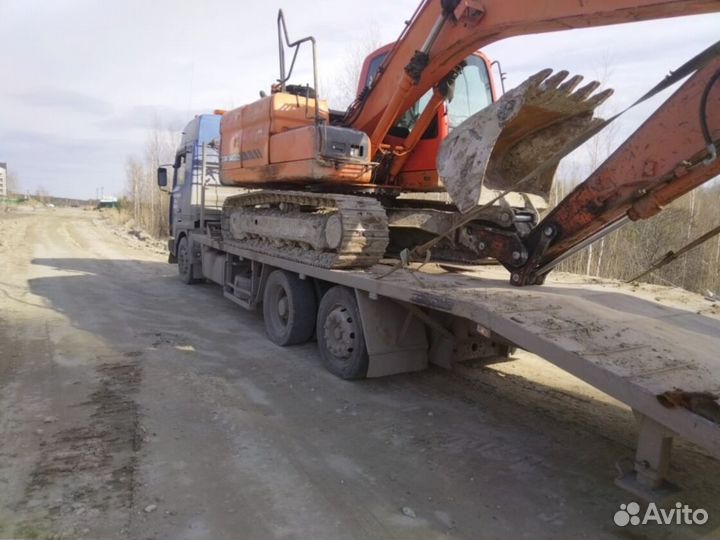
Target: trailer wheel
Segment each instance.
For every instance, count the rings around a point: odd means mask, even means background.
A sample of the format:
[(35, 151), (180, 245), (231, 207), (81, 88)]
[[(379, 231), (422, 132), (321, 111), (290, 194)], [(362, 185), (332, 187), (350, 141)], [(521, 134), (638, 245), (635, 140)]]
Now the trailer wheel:
[(193, 284), (198, 282), (199, 280), (193, 277), (192, 266), (192, 262), (188, 239), (187, 236), (183, 236), (178, 243), (177, 252), (178, 275), (183, 282), (187, 284)]
[(275, 343), (284, 346), (305, 343), (312, 337), (314, 332), (317, 303), (313, 286), (309, 281), (300, 279), (296, 274), (280, 270), (276, 270), (271, 273), (266, 281), (263, 298), (263, 314), (267, 336)]
[(317, 320), (317, 333), (319, 352), (325, 366), (330, 372), (345, 380), (366, 378), (368, 368), (368, 357), (363, 330), (356, 299), (353, 290), (340, 286), (334, 286), (327, 291), (320, 303)]

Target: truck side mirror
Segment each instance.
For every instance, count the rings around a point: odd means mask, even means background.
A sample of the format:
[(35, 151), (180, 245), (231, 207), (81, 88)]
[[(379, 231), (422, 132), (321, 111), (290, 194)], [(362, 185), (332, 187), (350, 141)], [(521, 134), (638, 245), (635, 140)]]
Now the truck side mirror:
[(167, 180), (168, 182), (167, 173), (167, 168), (165, 167), (159, 167), (157, 170), (157, 183), (160, 188), (164, 188), (167, 187)]

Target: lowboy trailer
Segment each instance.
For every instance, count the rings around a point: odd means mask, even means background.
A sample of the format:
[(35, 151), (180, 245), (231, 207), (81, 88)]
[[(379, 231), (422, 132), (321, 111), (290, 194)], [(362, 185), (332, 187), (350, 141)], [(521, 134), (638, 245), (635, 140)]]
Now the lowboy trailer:
[(189, 284), (206, 280), (222, 285), (225, 297), (249, 310), (262, 309), (267, 336), (282, 347), (317, 340), (320, 355), (327, 370), (346, 380), (424, 370), (430, 363), (449, 368), (462, 360), (510, 358), (516, 347), (534, 353), (632, 408), (639, 429), (635, 458), (620, 468), (616, 484), (645, 499), (661, 499), (677, 489), (668, 479), (672, 439), (679, 436), (705, 449), (710, 455), (720, 459), (720, 407), (715, 399), (720, 392), (720, 315), (666, 306), (631, 290), (600, 283), (564, 283), (551, 278), (543, 287), (518, 288), (508, 283), (508, 271), (497, 265), (415, 264), (399, 267), (396, 260), (384, 259), (369, 268), (330, 269), (293, 260), (297, 246), (261, 244), (254, 250), (251, 235), (242, 244), (223, 234), (222, 204), (241, 190), (220, 185), (217, 179), (219, 161), (215, 142), (219, 115), (200, 115), (188, 124), (175, 159), (171, 184), (165, 167), (158, 170), (158, 184), (172, 195), (170, 262), (177, 262), (180, 279)]
[(626, 290), (601, 284), (548, 282), (544, 287), (519, 289), (507, 283), (506, 272), (496, 267), (466, 267), (435, 265), (397, 270), (390, 262), (361, 270), (324, 269), (245, 249), (224, 240), (213, 226), (189, 235), (191, 280), (206, 279), (223, 286), (224, 296), (246, 309), (262, 308), (269, 338), (285, 346), (317, 338), (322, 361), (331, 372), (343, 378), (375, 377), (424, 369), (431, 363), (446, 367), (464, 359), (509, 356), (516, 347), (532, 352), (631, 407), (638, 423), (638, 444), (632, 466), (621, 469), (616, 484), (647, 500), (663, 498), (677, 489), (668, 479), (672, 439), (679, 436), (700, 446), (716, 458), (720, 458), (720, 424), (687, 408), (670, 405), (662, 396), (679, 388), (688, 395), (716, 394), (720, 389), (720, 317), (659, 304)]

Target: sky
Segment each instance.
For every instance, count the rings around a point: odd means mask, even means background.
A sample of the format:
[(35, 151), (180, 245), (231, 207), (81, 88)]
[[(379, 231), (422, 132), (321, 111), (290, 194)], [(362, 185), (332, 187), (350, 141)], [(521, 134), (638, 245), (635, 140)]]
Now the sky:
[[(123, 195), (125, 183), (125, 163), (129, 155), (141, 155), (150, 130), (159, 127), (179, 131), (196, 114), (235, 107), (252, 101), (278, 77), (276, 25), (277, 9), (284, 9), (291, 40), (310, 34), (317, 38), (321, 90), (332, 96), (332, 79), (346, 77), (348, 60), (372, 43), (394, 42), (419, 0), (305, 0), (267, 0), (263, 2), (244, 0), (124, 0), (120, 2), (97, 0), (0, 0), (0, 158), (18, 177), (21, 189), (33, 193), (40, 188), (53, 195), (93, 199), (101, 188), (105, 195)], [(590, 79), (597, 78), (617, 91), (605, 108), (610, 112), (622, 110), (673, 69), (716, 41), (720, 33), (720, 14), (714, 14), (513, 38), (492, 44), (483, 51), (502, 63), (508, 89), (543, 68), (565, 69)], [(661, 100), (624, 116), (617, 131), (627, 136)], [(310, 82), (308, 55), (302, 58), (296, 82)], [(334, 109), (344, 104), (329, 102)], [(574, 159), (583, 159), (581, 150)]]

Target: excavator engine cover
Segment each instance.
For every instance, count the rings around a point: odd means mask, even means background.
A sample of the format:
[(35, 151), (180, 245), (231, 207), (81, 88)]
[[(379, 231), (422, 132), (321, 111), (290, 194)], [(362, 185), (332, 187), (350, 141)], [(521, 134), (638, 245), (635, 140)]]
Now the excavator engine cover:
[[(310, 88), (290, 86), (288, 92), (278, 92), (225, 113), (221, 121), (221, 153), (220, 182), (224, 185), (248, 187), (268, 187), (320, 183), (369, 184), (372, 169), (369, 140), (367, 134), (351, 128), (329, 125), (329, 110), (326, 102), (289, 93), (302, 91), (314, 97)], [(314, 118), (316, 105), (318, 118)]]
[[(567, 153), (574, 149), (572, 143), (578, 136), (602, 121), (594, 116), (594, 110), (613, 93), (611, 89), (594, 94), (600, 83), (592, 82), (576, 90), (582, 79), (581, 75), (566, 79), (569, 72), (561, 71), (551, 76), (553, 70), (547, 69), (536, 74), (506, 93), (496, 102), (475, 114), (456, 127), (443, 142), (437, 160), (439, 175), (453, 202), (463, 214), (507, 190), (559, 151)], [(525, 182), (514, 191), (541, 196), (547, 203), (556, 167), (552, 167)]]

